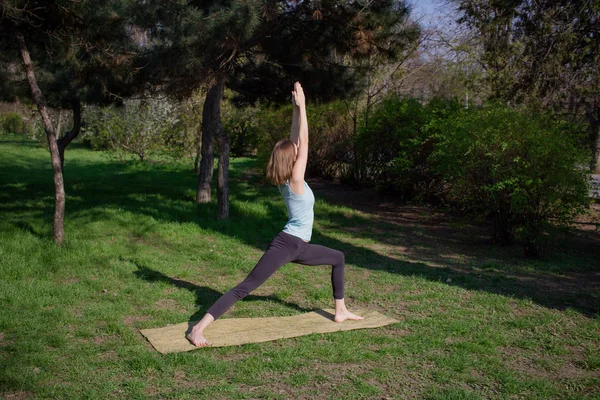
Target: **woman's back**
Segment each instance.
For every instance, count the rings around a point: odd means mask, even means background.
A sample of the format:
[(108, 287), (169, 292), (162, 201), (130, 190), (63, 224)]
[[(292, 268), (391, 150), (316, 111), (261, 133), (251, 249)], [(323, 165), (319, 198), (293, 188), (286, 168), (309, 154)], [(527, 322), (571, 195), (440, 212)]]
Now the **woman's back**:
[(313, 210), (315, 199), (312, 191), (306, 182), (304, 182), (304, 193), (301, 195), (295, 194), (287, 181), (286, 184), (277, 186), (285, 202), (289, 217), (288, 221), (283, 230), (283, 232), (296, 236), (306, 241), (310, 241), (312, 233), (312, 229), (314, 218), (314, 210)]

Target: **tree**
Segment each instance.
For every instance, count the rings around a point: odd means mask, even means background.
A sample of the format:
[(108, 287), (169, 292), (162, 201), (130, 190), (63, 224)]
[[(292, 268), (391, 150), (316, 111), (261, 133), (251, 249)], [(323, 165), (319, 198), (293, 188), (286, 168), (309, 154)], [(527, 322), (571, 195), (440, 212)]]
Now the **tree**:
[[(108, 102), (115, 99), (115, 93), (133, 88), (125, 84), (131, 76), (132, 66), (135, 57), (127, 17), (128, 5), (126, 1), (56, 0), (46, 1), (0, 0), (0, 46), (2, 75), (7, 76), (14, 85), (14, 90), (4, 95), (24, 96), (22, 81), (26, 81), (31, 99), (35, 104), (42, 118), (51, 156), (55, 195), (55, 209), (53, 227), (54, 241), (61, 246), (64, 240), (64, 226), (65, 196), (63, 174), (65, 148), (79, 135), (81, 127), (81, 101)], [(50, 107), (72, 109), (73, 128), (63, 136), (59, 137), (51, 116)], [(23, 67), (23, 73), (17, 72), (14, 67), (20, 57)]]
[(576, 119), (588, 121), (590, 129), (590, 146), (595, 152), (595, 167), (600, 172), (600, 2), (596, 0), (512, 0), (508, 1), (482, 0), (456, 0), (462, 15), (460, 21), (477, 32), (483, 43), (482, 63), (485, 67), (487, 78), (491, 85), (493, 97), (515, 103), (525, 103), (543, 110), (551, 109), (558, 114), (566, 114)]
[(363, 47), (389, 52), (391, 57), (396, 50), (390, 44), (396, 36), (398, 26), (406, 19), (407, 10), (403, 2), (390, 0), (354, 1), (328, 0), (324, 1), (242, 0), (225, 0), (177, 2), (156, 0), (145, 11), (153, 13), (153, 24), (147, 28), (157, 54), (151, 67), (164, 79), (160, 83), (168, 92), (183, 98), (200, 86), (205, 84), (208, 88), (204, 105), (202, 127), (202, 160), (196, 202), (209, 202), (213, 163), (213, 139), (217, 141), (219, 152), (218, 175), (218, 219), (228, 218), (228, 166), (230, 142), (221, 122), (221, 105), (225, 86), (235, 91), (239, 102), (252, 102), (259, 100), (270, 102), (289, 101), (290, 89), (295, 79), (303, 81), (312, 100), (340, 97), (350, 92), (357, 84), (364, 68), (360, 66), (350, 66), (342, 60), (344, 55), (359, 57)]
[(408, 20), (409, 9), (405, 8), (402, 13), (392, 14), (395, 21), (389, 24), (390, 29), (384, 40), (368, 40), (368, 33), (359, 32), (359, 47), (351, 54), (347, 56), (347, 63), (364, 71), (364, 84), (348, 98), (344, 100), (348, 115), (352, 118), (354, 149), (353, 180), (360, 184), (364, 177), (364, 161), (360, 157), (361, 152), (358, 146), (358, 131), (359, 111), (364, 111), (362, 121), (365, 128), (369, 126), (369, 118), (373, 107), (379, 103), (388, 92), (396, 92), (405, 74), (405, 68), (407, 63), (415, 54), (426, 37), (422, 35), (417, 24)]

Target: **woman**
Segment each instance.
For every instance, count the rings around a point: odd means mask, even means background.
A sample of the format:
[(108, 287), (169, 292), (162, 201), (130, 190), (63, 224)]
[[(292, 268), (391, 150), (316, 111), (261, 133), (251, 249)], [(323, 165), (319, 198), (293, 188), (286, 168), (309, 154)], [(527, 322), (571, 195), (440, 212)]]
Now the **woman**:
[(238, 300), (242, 299), (263, 283), (282, 266), (290, 262), (307, 265), (332, 265), (331, 278), (335, 303), (334, 322), (341, 322), (348, 319), (359, 320), (364, 318), (349, 312), (344, 303), (344, 254), (339, 251), (308, 243), (312, 235), (314, 195), (304, 178), (308, 154), (308, 129), (304, 94), (300, 83), (296, 82), (292, 94), (292, 101), (294, 105), (293, 118), (290, 138), (277, 143), (272, 152), (267, 168), (267, 179), (278, 186), (286, 204), (289, 219), (283, 230), (273, 239), (265, 253), (245, 280), (219, 298), (209, 309), (202, 319), (195, 325), (187, 336), (188, 340), (197, 347), (203, 347), (211, 345), (203, 334), (205, 328), (224, 313)]

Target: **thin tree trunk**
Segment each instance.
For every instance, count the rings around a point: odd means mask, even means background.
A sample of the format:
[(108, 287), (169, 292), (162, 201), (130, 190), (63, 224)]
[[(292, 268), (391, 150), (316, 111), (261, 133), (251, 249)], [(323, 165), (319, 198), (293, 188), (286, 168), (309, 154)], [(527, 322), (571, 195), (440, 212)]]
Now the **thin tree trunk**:
[(228, 186), (229, 155), (231, 146), (230, 139), (221, 124), (221, 128), (219, 129), (217, 139), (219, 152), (218, 165), (218, 180), (217, 193), (218, 213), (217, 218), (222, 220), (224, 219), (228, 219), (229, 215)]
[(228, 185), (229, 158), (231, 146), (231, 142), (222, 124), (220, 111), (223, 97), (224, 85), (224, 80), (220, 80), (219, 93), (217, 99), (219, 104), (215, 107), (216, 113), (216, 121), (214, 121), (215, 132), (214, 133), (217, 140), (219, 153), (218, 156), (217, 197), (218, 211), (217, 218), (221, 220), (228, 219), (229, 215)]
[(595, 172), (596, 174), (600, 174), (600, 123), (596, 123), (595, 132), (596, 132), (595, 151)]
[(198, 203), (208, 203), (211, 199), (211, 189), (210, 185), (212, 180), (214, 165), (214, 138), (218, 136), (219, 129), (223, 129), (220, 115), (224, 84), (224, 79), (219, 77), (215, 83), (211, 85), (207, 93), (203, 109), (202, 124), (202, 141), (200, 169), (196, 201)]
[(73, 128), (66, 134), (58, 140), (58, 146), (61, 166), (61, 170), (64, 170), (64, 155), (66, 147), (79, 135), (81, 127), (81, 103), (79, 98), (77, 97), (72, 99), (71, 103), (73, 115)]
[(58, 117), (58, 121), (57, 126), (55, 131), (56, 133), (57, 138), (60, 138), (61, 133), (62, 129), (63, 109), (61, 108), (60, 107)]
[(200, 139), (199, 141), (198, 139), (198, 144), (196, 150), (196, 155), (194, 161), (194, 173), (199, 174), (199, 167), (201, 156), (201, 152), (202, 146), (201, 142), (202, 134), (201, 129), (201, 125), (199, 126), (197, 134)]
[[(369, 116), (371, 104), (371, 97), (370, 93), (371, 83), (371, 72), (368, 72), (367, 75), (367, 101), (365, 111), (365, 119), (364, 123), (365, 129), (368, 128)], [(371, 70), (370, 59), (369, 61), (369, 71)]]
[(55, 198), (55, 209), (53, 229), (53, 237), (56, 244), (62, 246), (64, 239), (64, 224), (65, 196), (63, 176), (60, 158), (60, 154), (55, 131), (52, 121), (47, 108), (43, 100), (41, 91), (37, 83), (30, 55), (23, 35), (18, 31), (15, 36), (19, 44), (22, 58), (26, 74), (33, 97), (43, 121), (47, 137), (51, 155), (51, 160), (54, 174)]
[(201, 156), (201, 146), (198, 146), (194, 162), (194, 172), (195, 174), (199, 174), (199, 167)]

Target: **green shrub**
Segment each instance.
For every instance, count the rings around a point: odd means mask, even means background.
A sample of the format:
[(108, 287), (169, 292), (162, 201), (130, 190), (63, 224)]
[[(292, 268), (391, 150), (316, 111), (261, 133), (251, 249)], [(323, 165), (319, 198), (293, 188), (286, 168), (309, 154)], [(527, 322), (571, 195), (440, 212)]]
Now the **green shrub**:
[(429, 163), (428, 158), (433, 148), (433, 142), (430, 134), (422, 129), (430, 119), (444, 117), (455, 112), (461, 108), (457, 101), (436, 99), (425, 105), (415, 99), (400, 98), (394, 95), (387, 98), (375, 107), (366, 125), (361, 130), (357, 140), (357, 150), (362, 179), (371, 182), (380, 190), (397, 192), (407, 200), (418, 198), (430, 202), (439, 201), (442, 196), (442, 182)]
[(322, 176), (328, 178), (345, 178), (352, 174), (354, 154), (352, 121), (347, 112), (345, 104), (341, 101), (313, 105), (308, 110), (308, 121), (310, 132), (310, 145), (311, 151), (307, 169), (312, 176)]
[[(265, 105), (260, 107), (256, 115), (256, 126), (258, 138), (257, 153), (260, 161), (260, 165), (266, 168), (267, 163), (274, 146), (280, 139), (289, 138), (293, 106), (291, 105), (278, 107)], [(309, 160), (311, 156), (309, 152)]]
[(85, 108), (87, 126), (83, 129), (82, 142), (87, 145), (91, 145), (95, 149), (106, 149), (122, 161), (129, 155), (134, 155), (141, 161), (154, 156), (168, 155), (167, 148), (170, 143), (174, 147), (181, 136), (181, 130), (178, 126), (178, 118), (172, 104), (162, 99), (128, 100), (120, 107), (114, 106), (102, 108), (94, 107)]
[[(349, 173), (352, 166), (353, 149), (352, 134), (352, 121), (348, 116), (343, 102), (333, 102), (321, 104), (311, 104), (307, 106), (307, 116), (309, 128), (310, 151), (307, 167), (307, 173), (311, 176), (321, 176), (330, 178), (339, 177)], [(256, 128), (258, 136), (258, 155), (265, 166), (275, 143), (280, 140), (289, 137), (293, 110), (291, 104), (286, 106), (278, 107), (263, 106), (256, 114)]]
[(525, 109), (512, 109), (504, 105), (492, 104), (478, 110), (463, 110), (446, 118), (433, 119), (427, 130), (433, 135), (436, 143), (430, 162), (449, 185), (448, 200), (461, 209), (482, 218), (492, 218), (494, 225), (494, 237), (497, 242), (508, 245), (516, 238), (523, 240), (526, 255), (537, 255), (543, 231), (548, 225), (565, 225), (575, 216), (582, 213), (588, 202), (588, 171), (581, 167), (589, 163), (589, 153), (577, 146), (577, 138), (571, 125)]
[(257, 107), (247, 105), (243, 107), (237, 107), (230, 102), (224, 100), (221, 114), (224, 129), (231, 141), (231, 156), (251, 156), (256, 154), (259, 139), (258, 124), (256, 117), (258, 111)]
[(9, 133), (16, 134), (21, 134), (25, 133), (24, 124), (23, 119), (20, 114), (12, 112), (8, 112), (0, 115), (0, 129), (1, 133), (5, 134)]

